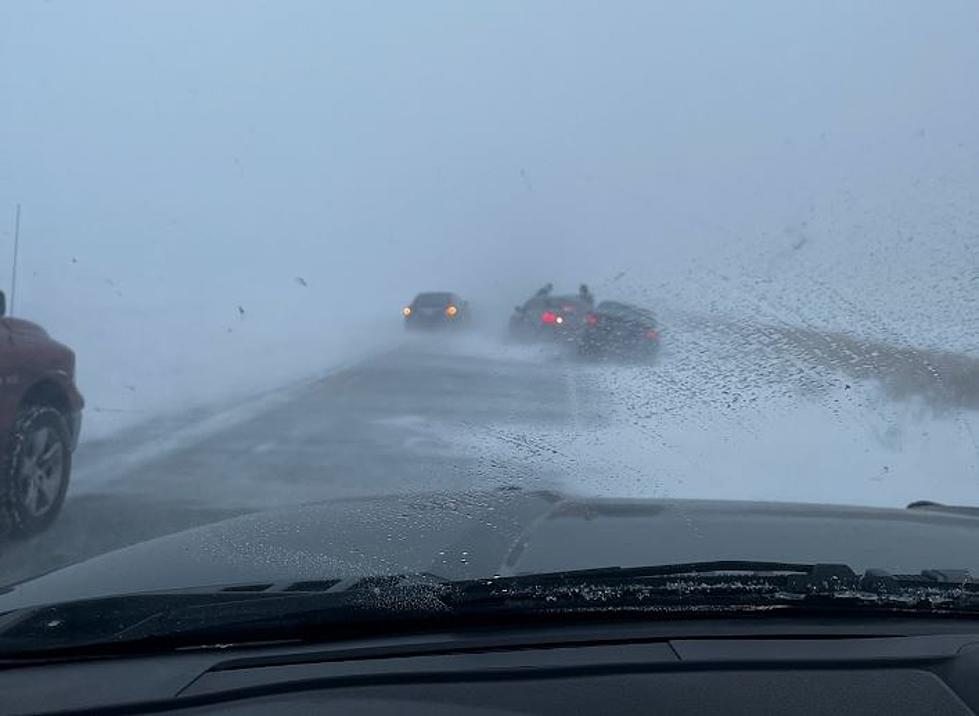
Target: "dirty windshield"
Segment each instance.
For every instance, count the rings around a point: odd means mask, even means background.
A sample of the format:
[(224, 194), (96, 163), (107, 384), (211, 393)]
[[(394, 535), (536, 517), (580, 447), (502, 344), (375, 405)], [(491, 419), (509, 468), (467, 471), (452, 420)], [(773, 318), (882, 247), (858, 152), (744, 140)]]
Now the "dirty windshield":
[[(979, 534), (967, 511), (979, 505), (979, 9), (972, 0), (867, 2), (504, 0), (500, 2), (90, 0), (79, 2), (4, 1), (0, 11), (0, 577), (10, 605), (140, 591), (416, 573), (450, 579), (724, 559), (822, 562), (913, 573), (932, 567), (979, 569)], [(954, 517), (961, 554), (947, 552)]]

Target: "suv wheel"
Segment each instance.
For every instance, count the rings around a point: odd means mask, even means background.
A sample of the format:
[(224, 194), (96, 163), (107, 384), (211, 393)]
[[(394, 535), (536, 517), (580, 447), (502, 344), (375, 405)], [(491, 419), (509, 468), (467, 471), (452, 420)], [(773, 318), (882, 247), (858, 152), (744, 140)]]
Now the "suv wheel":
[(64, 417), (55, 408), (34, 406), (23, 410), (19, 413), (4, 456), (2, 475), (3, 492), (2, 507), (11, 532), (16, 535), (25, 536), (40, 532), (51, 524), (61, 509), (68, 486), (71, 464), (69, 431)]

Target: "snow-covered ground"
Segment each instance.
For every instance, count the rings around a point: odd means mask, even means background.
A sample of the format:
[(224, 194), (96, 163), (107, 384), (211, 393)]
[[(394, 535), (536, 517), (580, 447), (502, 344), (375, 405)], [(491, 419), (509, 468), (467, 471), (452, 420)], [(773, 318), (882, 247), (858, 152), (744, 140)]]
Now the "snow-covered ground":
[(545, 364), (565, 378), (568, 420), (555, 424), (531, 423), (505, 411), (489, 422), (463, 426), (431, 422), (414, 426), (419, 438), (446, 442), (462, 455), (483, 452), (525, 474), (560, 475), (565, 488), (585, 494), (706, 499), (739, 499), (903, 507), (912, 501), (925, 499), (954, 504), (974, 504), (979, 493), (979, 408), (975, 391), (979, 361), (916, 350), (902, 350), (877, 342), (753, 322), (732, 323), (680, 313), (664, 316), (664, 350), (654, 364), (580, 364), (559, 350), (474, 341), (454, 348), (460, 356), (498, 360), (500, 365)]
[(298, 288), (288, 302), (279, 297), (275, 305), (263, 306), (260, 294), (248, 299), (194, 301), (179, 295), (163, 306), (140, 295), (139, 288), (132, 289), (133, 299), (112, 294), (106, 299), (70, 308), (71, 317), (40, 308), (30, 317), (42, 323), (54, 337), (70, 345), (77, 354), (78, 382), (87, 400), (83, 436), (85, 441), (107, 437), (123, 429), (164, 415), (249, 401), (268, 391), (317, 376), (363, 358), (389, 344), (400, 328), (396, 311), (390, 320), (345, 314), (342, 306), (330, 307), (328, 297)]
[(894, 365), (882, 360), (869, 371), (853, 367), (845, 343), (817, 354), (795, 336), (750, 325), (711, 330), (703, 325), (677, 325), (661, 364), (650, 368), (619, 366), (593, 372), (593, 380), (619, 396), (607, 424), (573, 442), (589, 452), (592, 470), (600, 470), (604, 479), (582, 482), (581, 489), (651, 496), (837, 503), (901, 507), (915, 500), (927, 499), (956, 504), (974, 504), (979, 493), (979, 406), (963, 407), (932, 399), (914, 389), (900, 397), (889, 382)]
[[(8, 98), (0, 125), (0, 274), (11, 264), (14, 205), (23, 204), (17, 314), (38, 321), (77, 351), (80, 385), (88, 399), (84, 439), (97, 439), (154, 416), (249, 396), (331, 369), (400, 338), (397, 311), (418, 290), (454, 289), (472, 298), (488, 325), (501, 327), (513, 305), (548, 280), (564, 290), (588, 281), (598, 297), (630, 299), (660, 311), (668, 324), (687, 314), (844, 333), (890, 344), (977, 354), (979, 344), (979, 84), (963, 79), (979, 62), (975, 3), (957, 0), (938, 11), (918, 3), (889, 3), (886, 9), (838, 1), (775, 9), (766, 2), (706, 5), (626, 3), (614, 10), (595, 3), (423, 8), (391, 5), (381, 12), (299, 1), (289, 11), (255, 3), (231, 13), (202, 4), (6, 3), (0, 9), (0, 96)], [(732, 357), (694, 344), (718, 376)], [(93, 28), (105, 41), (91, 44), (79, 28)]]

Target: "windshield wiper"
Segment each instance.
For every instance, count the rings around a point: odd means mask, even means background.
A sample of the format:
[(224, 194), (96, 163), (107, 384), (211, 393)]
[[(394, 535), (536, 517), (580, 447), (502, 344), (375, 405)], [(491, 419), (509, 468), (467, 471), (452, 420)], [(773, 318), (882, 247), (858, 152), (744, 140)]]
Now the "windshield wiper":
[(0, 663), (35, 658), (98, 656), (136, 652), (294, 641), (331, 641), (377, 635), (504, 624), (536, 624), (594, 617), (649, 618), (666, 615), (762, 614), (777, 611), (869, 614), (894, 612), (979, 616), (979, 587), (964, 570), (926, 570), (916, 575), (896, 575), (874, 569), (859, 575), (846, 565), (743, 561), (716, 561), (629, 568), (615, 567), (451, 582), (427, 573), (371, 578), (338, 584), (325, 591), (297, 591), (294, 584), (254, 593), (231, 588), (211, 593), (166, 593), (105, 598), (14, 612), (0, 617)]
[[(528, 580), (534, 583), (587, 579), (622, 581), (647, 579), (658, 577), (713, 574), (723, 573), (730, 574), (809, 574), (816, 568), (822, 568), (823, 565), (766, 561), (734, 560), (719, 560), (634, 567), (609, 567), (523, 575), (518, 575), (507, 578), (513, 585)], [(852, 574), (848, 567), (842, 566), (847, 570)]]
[(468, 609), (505, 604), (510, 608), (533, 609), (535, 604), (545, 603), (552, 610), (590, 611), (614, 605), (619, 609), (720, 613), (781, 607), (839, 611), (843, 609), (953, 613), (979, 612), (979, 583), (974, 583), (968, 570), (924, 570), (918, 575), (903, 575), (872, 569), (859, 576), (848, 565), (737, 561), (714, 561), (635, 568), (615, 568), (532, 575), (457, 585), (456, 603)]
[[(916, 575), (892, 574), (884, 570), (870, 569), (860, 576), (846, 564), (817, 564), (738, 560), (720, 560), (626, 568), (612, 567), (512, 576), (504, 580), (509, 587), (524, 585), (534, 587), (574, 582), (632, 583), (636, 586), (648, 586), (658, 582), (675, 583), (677, 579), (683, 579), (685, 584), (696, 586), (697, 580), (686, 582), (687, 578), (706, 578), (705, 584), (713, 582), (724, 583), (733, 577), (760, 579), (780, 585), (783, 591), (806, 593), (856, 589), (876, 592), (885, 587), (889, 590), (896, 588), (973, 584), (969, 570), (949, 569), (927, 569)], [(494, 580), (483, 580), (482, 584), (489, 584)]]
[(200, 589), (126, 595), (75, 601), (0, 614), (0, 665), (20, 662), (24, 659), (97, 656), (139, 652), (159, 653), (166, 650), (308, 640), (314, 634), (316, 639), (341, 639), (371, 630), (370, 626), (413, 620), (443, 606), (434, 601), (433, 586), (446, 583), (441, 577), (423, 573), (359, 579), (348, 585), (338, 580), (328, 580), (333, 589), (303, 591), (305, 585), (321, 582), (304, 582), (280, 585), (261, 585), (261, 590), (234, 585), (203, 593)]

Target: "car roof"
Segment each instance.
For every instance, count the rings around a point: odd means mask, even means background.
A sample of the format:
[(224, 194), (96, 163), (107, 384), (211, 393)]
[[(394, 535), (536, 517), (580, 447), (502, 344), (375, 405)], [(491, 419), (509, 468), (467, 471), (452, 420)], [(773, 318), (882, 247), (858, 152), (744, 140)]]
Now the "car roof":
[(457, 293), (446, 291), (436, 291), (432, 292), (422, 292), (416, 295), (415, 300), (426, 298), (443, 299), (447, 300), (456, 297)]

